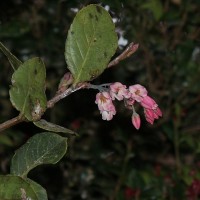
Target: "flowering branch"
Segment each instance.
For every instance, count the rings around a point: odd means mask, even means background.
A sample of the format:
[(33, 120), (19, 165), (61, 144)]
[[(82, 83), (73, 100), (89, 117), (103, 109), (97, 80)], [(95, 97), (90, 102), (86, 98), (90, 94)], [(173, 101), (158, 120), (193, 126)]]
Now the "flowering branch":
[[(132, 123), (136, 129), (140, 129), (140, 116), (136, 112), (134, 108), (134, 103), (137, 102), (144, 108), (144, 112), (146, 120), (151, 124), (153, 124), (155, 119), (157, 119), (162, 116), (162, 113), (155, 101), (151, 97), (147, 96), (147, 90), (142, 86), (138, 84), (131, 86), (127, 89), (126, 86), (118, 82), (114, 83), (110, 83), (98, 85), (94, 85), (87, 82), (82, 82), (77, 85), (73, 86), (73, 79), (72, 74), (69, 72), (64, 75), (59, 85), (58, 90), (55, 96), (47, 102), (47, 108), (52, 108), (57, 102), (75, 92), (81, 89), (87, 88), (88, 89), (96, 89), (100, 91), (97, 94), (95, 103), (97, 104), (101, 114), (103, 120), (111, 120), (116, 113), (115, 107), (112, 101), (116, 99), (120, 101), (124, 100), (125, 107), (129, 108), (133, 111), (132, 118)], [(134, 44), (132, 41), (128, 46), (120, 55), (108, 64), (108, 68), (118, 64), (121, 61), (127, 58), (133, 54), (138, 48), (140, 44)], [(0, 125), (0, 132), (15, 125), (26, 120), (20, 113), (20, 115), (1, 124)], [(41, 117), (39, 115), (39, 120)]]

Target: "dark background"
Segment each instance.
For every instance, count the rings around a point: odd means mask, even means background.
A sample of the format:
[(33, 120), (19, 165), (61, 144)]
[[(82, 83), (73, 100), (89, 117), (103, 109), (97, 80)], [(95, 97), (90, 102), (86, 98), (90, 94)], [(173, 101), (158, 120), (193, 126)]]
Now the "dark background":
[[(200, 6), (200, 0), (162, 0), (102, 1), (54, 0), (31, 0), (27, 1), (19, 0), (9, 0), (0, 2), (0, 40), (15, 55), (22, 61), (32, 57), (39, 56), (44, 60), (47, 70), (47, 78), (46, 83), (48, 99), (52, 98), (56, 91), (59, 81), (68, 70), (64, 58), (64, 48), (68, 29), (75, 16), (74, 7), (79, 9), (91, 3), (99, 3), (103, 6), (109, 5), (111, 16), (117, 19), (116, 28), (117, 34), (130, 42), (140, 43), (140, 47), (134, 55), (114, 67), (107, 70), (92, 83), (99, 84), (119, 81), (127, 85), (132, 85), (138, 83), (144, 85), (159, 105), (163, 113), (163, 117), (152, 126), (145, 121), (142, 110), (137, 111), (141, 114), (142, 122), (141, 128), (138, 132), (131, 124), (131, 111), (127, 110), (120, 101), (117, 105), (117, 114), (111, 122), (103, 121), (95, 103), (96, 90), (84, 90), (76, 92), (58, 103), (46, 112), (44, 118), (57, 124), (62, 125), (78, 132), (80, 137), (70, 137), (68, 153), (59, 163), (54, 166), (47, 165), (38, 167), (31, 172), (29, 176), (47, 189), (49, 200), (106, 199), (112, 200), (149, 199), (165, 199), (176, 200), (185, 199), (196, 200), (200, 191), (200, 119), (199, 115), (200, 109)], [(29, 123), (22, 123), (7, 130), (0, 134), (0, 174), (8, 174), (10, 162), (15, 150), (21, 146), (30, 136), (43, 131)], [(18, 113), (11, 105), (8, 92), (11, 78), (13, 71), (5, 56), (1, 52), (0, 57), (0, 123), (18, 115)], [(115, 56), (119, 55), (126, 46), (120, 45)]]

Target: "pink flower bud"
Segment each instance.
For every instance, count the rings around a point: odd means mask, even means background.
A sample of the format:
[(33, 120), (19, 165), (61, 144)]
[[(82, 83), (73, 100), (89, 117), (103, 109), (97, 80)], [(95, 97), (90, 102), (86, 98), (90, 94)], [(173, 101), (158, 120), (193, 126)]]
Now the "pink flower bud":
[(158, 106), (155, 110), (155, 114), (160, 117), (162, 117), (162, 112)]
[(144, 109), (144, 112), (146, 117), (154, 119), (154, 111), (151, 109)]
[(153, 124), (155, 119), (157, 119), (162, 116), (162, 113), (160, 109), (159, 108), (158, 106), (156, 109), (152, 109), (144, 108), (144, 111), (145, 117), (148, 123), (149, 122), (151, 124)]
[(136, 112), (133, 112), (132, 117), (132, 123), (134, 127), (138, 130), (140, 127), (141, 122), (140, 117)]
[(141, 102), (141, 104), (144, 108), (151, 109), (156, 109), (158, 106), (156, 103), (151, 97), (147, 96), (146, 97), (145, 96)]
[(154, 122), (154, 117), (155, 119), (154, 115), (154, 111), (151, 109), (144, 109), (145, 119), (146, 117), (147, 122), (150, 122), (148, 123), (153, 124)]

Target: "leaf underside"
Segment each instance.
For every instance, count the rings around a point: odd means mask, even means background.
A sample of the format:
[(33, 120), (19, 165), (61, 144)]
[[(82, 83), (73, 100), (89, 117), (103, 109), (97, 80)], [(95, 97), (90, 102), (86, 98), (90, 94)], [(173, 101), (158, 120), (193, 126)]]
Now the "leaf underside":
[(29, 171), (39, 165), (46, 164), (54, 164), (58, 162), (66, 153), (67, 149), (67, 138), (59, 136), (59, 135), (53, 133), (47, 132), (43, 132), (45, 133), (40, 133), (36, 135), (31, 138), (21, 147), (15, 152), (15, 154), (12, 159), (11, 166), (11, 174), (23, 177), (26, 177)]
[(33, 123), (35, 124), (35, 125), (40, 128), (45, 129), (43, 130), (59, 133), (65, 133), (75, 135), (76, 135), (78, 134), (73, 131), (64, 127), (60, 126), (50, 122), (45, 121), (47, 120), (42, 119)]

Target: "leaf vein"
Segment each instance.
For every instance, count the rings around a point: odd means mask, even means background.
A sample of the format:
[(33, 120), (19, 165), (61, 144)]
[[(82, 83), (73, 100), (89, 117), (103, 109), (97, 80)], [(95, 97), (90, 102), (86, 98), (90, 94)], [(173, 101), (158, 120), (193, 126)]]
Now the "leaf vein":
[(78, 43), (76, 38), (75, 37), (75, 41), (79, 52), (81, 56), (82, 60), (84, 60), (84, 56), (83, 55), (80, 47)]

